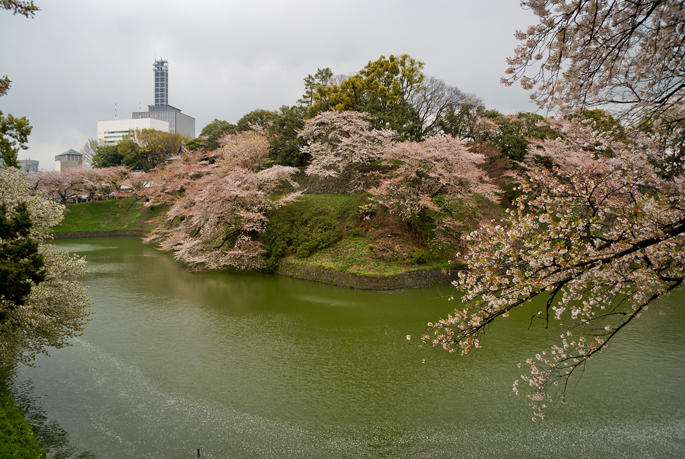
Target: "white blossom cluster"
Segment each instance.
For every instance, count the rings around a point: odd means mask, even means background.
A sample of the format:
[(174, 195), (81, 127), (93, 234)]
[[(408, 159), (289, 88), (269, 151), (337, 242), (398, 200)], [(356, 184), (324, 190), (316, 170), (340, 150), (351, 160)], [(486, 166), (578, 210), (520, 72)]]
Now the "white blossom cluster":
[(353, 111), (327, 111), (319, 113), (315, 118), (305, 121), (305, 126), (298, 135), (307, 142), (301, 149), (301, 153), (307, 153), (311, 155), (311, 162), (306, 171), (307, 173), (324, 177), (336, 177), (347, 168), (362, 165), (367, 165), (381, 158), (387, 148), (393, 143), (396, 134), (393, 130), (379, 129), (373, 129), (370, 122), (371, 116), (365, 113)]
[(25, 173), (11, 168), (0, 168), (0, 203), (5, 205), (10, 215), (17, 204), (21, 202), (26, 204), (32, 223), (29, 237), (39, 242), (39, 251), (44, 260), (45, 280), (33, 286), (23, 305), (17, 305), (8, 300), (0, 300), (0, 307), (6, 319), (0, 322), (0, 366), (18, 361), (26, 363), (30, 363), (38, 353), (46, 353), (49, 347), (61, 348), (67, 345), (70, 338), (78, 336), (87, 322), (91, 310), (85, 287), (77, 280), (84, 271), (86, 261), (80, 257), (72, 256), (66, 251), (55, 250), (48, 242), (51, 238), (49, 228), (57, 224), (62, 219), (63, 207), (45, 199), (41, 194), (31, 196)]
[(399, 164), (389, 177), (382, 179), (379, 187), (368, 190), (378, 202), (406, 220), (416, 217), (424, 209), (440, 210), (433, 202), (434, 197), (440, 195), (455, 197), (467, 197), (473, 194), (478, 194), (493, 198), (499, 193), (499, 189), (479, 166), (486, 160), (483, 155), (469, 151), (464, 140), (447, 135), (431, 136), (422, 142), (403, 142), (395, 144), (384, 151), (382, 158), (386, 164)]
[(111, 193), (117, 194), (119, 190), (118, 186), (129, 172), (123, 165), (116, 167), (88, 169), (82, 168), (70, 168), (63, 171), (33, 172), (28, 174), (28, 180), (32, 192), (39, 192), (46, 197), (59, 198), (65, 203), (70, 196), (84, 196), (88, 199), (99, 196), (105, 196)]
[[(545, 308), (536, 316), (547, 323), (555, 320), (566, 328), (560, 342), (526, 362), (531, 373), (520, 378), (531, 388), (527, 394), (537, 418), (544, 418), (544, 410), (550, 402), (564, 397), (568, 378), (654, 301), (680, 286), (685, 276), (685, 189), (683, 179), (665, 180), (658, 175), (638, 146), (611, 143), (611, 154), (597, 155), (597, 138), (588, 128), (566, 122), (564, 139), (536, 142), (530, 145), (529, 155), (544, 155), (555, 163), (552, 168), (529, 168), (521, 179), (521, 195), (504, 223), (487, 225), (467, 236), (469, 251), (465, 257), (468, 267), (454, 284), (463, 294), (464, 309), (456, 310), (445, 319), (429, 324), (434, 334), (423, 336), (424, 342), (452, 351), (460, 350), (463, 355), (480, 346), (479, 339), (490, 323), (531, 299), (540, 296), (546, 300)], [(518, 394), (521, 389), (517, 380), (513, 390)]]

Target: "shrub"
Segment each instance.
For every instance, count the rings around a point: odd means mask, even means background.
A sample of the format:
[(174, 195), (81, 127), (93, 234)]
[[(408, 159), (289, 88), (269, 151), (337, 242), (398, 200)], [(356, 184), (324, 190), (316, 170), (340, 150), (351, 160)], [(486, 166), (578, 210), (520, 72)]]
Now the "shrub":
[(416, 264), (425, 264), (428, 262), (429, 258), (429, 252), (425, 250), (416, 248), (415, 247), (412, 256), (412, 262)]

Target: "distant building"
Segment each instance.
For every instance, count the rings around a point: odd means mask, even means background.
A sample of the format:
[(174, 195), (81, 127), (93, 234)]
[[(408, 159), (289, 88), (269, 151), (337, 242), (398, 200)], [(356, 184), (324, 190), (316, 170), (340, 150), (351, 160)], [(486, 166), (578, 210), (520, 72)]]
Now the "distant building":
[(168, 61), (161, 59), (154, 62), (153, 69), (155, 76), (155, 105), (148, 105), (148, 112), (132, 112), (132, 119), (154, 119), (169, 122), (169, 132), (182, 134), (191, 138), (195, 138), (195, 119), (187, 115), (181, 113), (181, 109), (168, 105)]
[(72, 149), (71, 149), (61, 154), (55, 156), (55, 170), (60, 172), (71, 168), (78, 168), (82, 167), (83, 159), (83, 155), (80, 153)]
[(131, 119), (119, 120), (97, 121), (97, 140), (104, 142), (105, 145), (115, 145), (121, 141), (124, 136), (137, 129), (153, 129), (165, 132), (170, 132), (169, 122), (150, 118), (145, 119)]
[(39, 170), (39, 161), (37, 160), (32, 160), (29, 159), (25, 160), (18, 160), (19, 165), (21, 170), (25, 172), (38, 172)]
[(163, 107), (149, 106), (149, 112), (132, 112), (132, 119), (153, 119), (168, 122), (169, 126), (168, 132), (177, 133), (184, 135), (192, 139), (195, 137), (195, 119), (182, 113), (180, 109), (168, 105)]
[(164, 60), (155, 60), (153, 68), (155, 79), (155, 104), (148, 106), (148, 112), (132, 112), (132, 119), (101, 121), (97, 121), (97, 139), (107, 145), (116, 145), (126, 135), (131, 131), (138, 129), (153, 129), (165, 132), (179, 133), (191, 138), (195, 138), (195, 119), (182, 113), (178, 108), (168, 105), (168, 62)]

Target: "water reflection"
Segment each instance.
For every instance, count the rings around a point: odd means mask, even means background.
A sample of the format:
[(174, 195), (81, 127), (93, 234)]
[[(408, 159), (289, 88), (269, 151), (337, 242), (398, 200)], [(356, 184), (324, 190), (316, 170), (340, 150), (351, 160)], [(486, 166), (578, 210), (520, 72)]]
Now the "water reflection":
[(95, 459), (95, 455), (89, 451), (81, 451), (72, 444), (69, 434), (65, 431), (55, 419), (51, 419), (46, 411), (42, 408), (31, 380), (17, 380), (15, 368), (7, 367), (0, 371), (0, 387), (3, 391), (10, 390), (17, 406), (22, 412), (26, 421), (31, 427), (36, 437), (39, 448), (47, 452), (49, 459)]

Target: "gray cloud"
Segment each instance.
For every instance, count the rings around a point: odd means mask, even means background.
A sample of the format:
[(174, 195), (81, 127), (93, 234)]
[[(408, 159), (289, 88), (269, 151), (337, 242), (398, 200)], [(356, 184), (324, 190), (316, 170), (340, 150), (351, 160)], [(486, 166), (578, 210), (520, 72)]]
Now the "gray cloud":
[(169, 61), (169, 103), (196, 119), (196, 132), (216, 117), (232, 122), (255, 108), (273, 109), (295, 103), (303, 91), (303, 78), (320, 68), (329, 67), (337, 74), (350, 74), (382, 55), (406, 53), (426, 63), (425, 72), (482, 98), (487, 106), (507, 113), (535, 109), (522, 89), (499, 84), (505, 68), (505, 59), (517, 45), (513, 33), (534, 23), (534, 16), (512, 0), (421, 0), (349, 0), (344, 2), (319, 0), (185, 1), (121, 0), (115, 1), (37, 0), (41, 10), (32, 20), (0, 11), (0, 38), (4, 44), (0, 72), (14, 80), (9, 94), (0, 99), (0, 111), (28, 118), (34, 127), (27, 150), (20, 153), (20, 158), (39, 159), (42, 169), (52, 170), (54, 156), (70, 148), (80, 149), (88, 138), (96, 135), (96, 121), (113, 119), (115, 102), (118, 118), (130, 118), (132, 112), (153, 102), (153, 59), (161, 56)]

